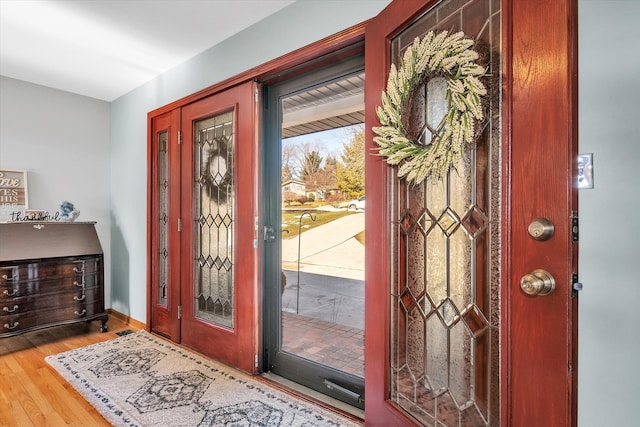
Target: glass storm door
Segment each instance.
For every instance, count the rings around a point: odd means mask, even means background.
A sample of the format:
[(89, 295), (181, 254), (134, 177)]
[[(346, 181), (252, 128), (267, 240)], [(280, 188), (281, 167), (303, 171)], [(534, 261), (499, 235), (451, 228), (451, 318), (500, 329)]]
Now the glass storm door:
[(357, 200), (364, 195), (364, 88), (363, 57), (359, 56), (290, 80), (267, 87), (265, 159), (265, 359), (265, 371), (269, 371), (357, 407), (364, 407), (364, 202)]
[(245, 83), (182, 108), (182, 229), (181, 234), (183, 261), (181, 293), (182, 297), (181, 324), (182, 343), (212, 357), (251, 373), (256, 372), (258, 367), (257, 338), (257, 299), (255, 229), (254, 222), (257, 217), (255, 178), (256, 174), (255, 99), (258, 89), (256, 83)]
[[(575, 367), (577, 295), (572, 289), (572, 273), (576, 271), (571, 224), (577, 206), (574, 179), (576, 169), (575, 104), (575, 3), (568, 0), (532, 2), (525, 0), (444, 0), (440, 1), (396, 0), (366, 26), (366, 123), (367, 147), (374, 149), (372, 126), (379, 126), (376, 115), (391, 63), (398, 65), (407, 46), (431, 30), (460, 30), (474, 40), (488, 71), (486, 113), (488, 120), (474, 143), (445, 178), (408, 187), (380, 157), (367, 155), (366, 354), (367, 425), (488, 426), (575, 426)], [(418, 136), (423, 128), (435, 129), (448, 107), (444, 80), (436, 77), (427, 81), (413, 105), (408, 131)], [(522, 278), (539, 268), (549, 272), (556, 280), (555, 290), (548, 295), (529, 295), (521, 289)], [(556, 231), (546, 242), (535, 239), (526, 230), (540, 216), (552, 221)]]

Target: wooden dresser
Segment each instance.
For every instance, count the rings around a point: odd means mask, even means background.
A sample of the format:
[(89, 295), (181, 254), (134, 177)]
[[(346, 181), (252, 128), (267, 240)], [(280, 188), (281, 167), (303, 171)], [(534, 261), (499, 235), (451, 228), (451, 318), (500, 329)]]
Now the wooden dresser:
[(102, 249), (93, 222), (30, 222), (0, 223), (0, 337), (7, 337), (51, 326), (97, 320), (101, 321), (100, 331), (105, 332), (108, 317), (105, 311), (104, 296), (104, 265)]

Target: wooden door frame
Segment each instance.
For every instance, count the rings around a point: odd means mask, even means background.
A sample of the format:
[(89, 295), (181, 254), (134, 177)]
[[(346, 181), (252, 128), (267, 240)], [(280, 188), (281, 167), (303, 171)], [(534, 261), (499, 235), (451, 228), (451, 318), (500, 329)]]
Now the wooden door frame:
[[(573, 0), (502, 0), (503, 92), (505, 99), (518, 100), (503, 109), (503, 179), (501, 290), (501, 425), (536, 426), (536, 415), (544, 411), (561, 414), (555, 426), (577, 425), (577, 295), (572, 289), (572, 276), (577, 270), (577, 244), (571, 241), (571, 217), (563, 210), (568, 204), (577, 214), (577, 189), (573, 179), (577, 173), (577, 2)], [(389, 400), (390, 332), (390, 235), (389, 168), (382, 159), (369, 157), (366, 163), (367, 204), (378, 208), (366, 212), (367, 244), (365, 278), (366, 285), (365, 342), (365, 386), (367, 397), (365, 416), (370, 424), (417, 425), (414, 420)], [(402, 0), (402, 7), (387, 6), (375, 19), (375, 25), (367, 25), (366, 39), (387, 40), (384, 49), (369, 42), (365, 44), (365, 69), (390, 68), (390, 39), (398, 29), (413, 21), (438, 1)], [(548, 297), (529, 297), (519, 290), (520, 276), (542, 266), (554, 274), (558, 283), (556, 291)], [(557, 341), (558, 353), (550, 354), (528, 342), (528, 326), (532, 321), (563, 328)], [(511, 182), (515, 176), (541, 185), (551, 171), (555, 182), (565, 182), (564, 187), (552, 192), (552, 197), (528, 200), (524, 191), (512, 191)], [(526, 232), (529, 223), (538, 216), (546, 216), (556, 225), (555, 238), (543, 245), (531, 239)], [(379, 104), (379, 97), (365, 97), (366, 148), (375, 149), (371, 127), (380, 125), (375, 112)], [(546, 391), (554, 380), (565, 385), (559, 390), (552, 390), (553, 398), (547, 400), (558, 404), (545, 407), (527, 397), (533, 388)], [(538, 260), (544, 258), (550, 246), (563, 255), (540, 266), (528, 259), (509, 256), (515, 247), (527, 249)], [(530, 169), (531, 159), (545, 158), (549, 152), (558, 157), (568, 167), (549, 170), (542, 168)], [(371, 74), (367, 70), (366, 93), (382, 93), (386, 88), (386, 73)], [(548, 58), (549, 46), (556, 51), (566, 52), (562, 57)], [(535, 375), (526, 372), (549, 372), (552, 376), (564, 371), (561, 378)], [(513, 119), (515, 113), (528, 118), (526, 122)], [(544, 123), (551, 123), (553, 128), (537, 131)], [(534, 90), (529, 83), (533, 79), (540, 82)], [(564, 29), (559, 33), (549, 30), (550, 26)], [(514, 407), (514, 402), (528, 401), (526, 405)], [(513, 27), (518, 27), (518, 38), (513, 37)], [(519, 334), (515, 340), (510, 335), (515, 329)]]
[[(155, 154), (153, 150), (153, 123), (165, 113), (179, 114), (184, 107), (242, 84), (251, 81), (274, 83), (309, 71), (325, 64), (323, 58), (330, 54), (333, 59), (351, 56), (362, 51), (366, 21), (279, 57), (211, 86), (151, 111), (147, 115), (147, 164), (148, 168), (147, 189), (147, 310), (146, 329), (152, 332), (152, 286), (155, 286), (153, 252), (154, 248), (153, 235), (155, 231), (153, 223), (153, 214), (157, 206), (154, 198), (155, 172)], [(258, 326), (262, 324), (262, 312), (259, 306), (254, 312), (254, 323), (259, 332), (256, 338), (259, 347), (262, 347), (262, 334)], [(257, 239), (259, 263), (263, 258), (263, 241), (259, 235)], [(254, 134), (257, 141), (261, 140), (262, 130), (256, 127)], [(262, 215), (259, 224), (253, 224), (259, 231), (264, 227)], [(253, 356), (251, 356), (251, 369), (245, 368), (251, 372), (256, 372)], [(255, 272), (258, 281), (262, 276), (262, 265)], [(255, 206), (260, 206), (259, 194), (255, 194)], [(256, 111), (255, 115), (260, 121), (261, 111)], [(259, 358), (258, 370), (262, 368), (262, 358)], [(257, 168), (256, 179), (259, 179), (260, 172)], [(257, 150), (259, 155), (261, 147), (260, 141)]]

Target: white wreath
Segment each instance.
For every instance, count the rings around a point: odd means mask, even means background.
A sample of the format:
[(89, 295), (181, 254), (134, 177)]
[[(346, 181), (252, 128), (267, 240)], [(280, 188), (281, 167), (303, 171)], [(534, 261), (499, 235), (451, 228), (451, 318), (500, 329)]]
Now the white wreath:
[[(486, 69), (475, 62), (480, 55), (472, 49), (474, 41), (465, 37), (463, 32), (451, 34), (446, 30), (436, 35), (432, 30), (421, 39), (417, 38), (406, 50), (398, 71), (392, 63), (388, 79), (386, 92), (382, 92), (381, 105), (377, 109), (377, 116), (382, 126), (372, 128), (377, 135), (373, 140), (379, 145), (378, 154), (385, 157), (388, 165), (399, 165), (398, 176), (405, 179), (410, 184), (419, 184), (428, 178), (435, 180), (441, 180), (462, 156), (465, 143), (473, 143), (476, 138), (475, 132), (479, 122), (483, 121), (482, 97), (488, 93), (480, 78), (486, 74)], [(430, 130), (433, 136), (427, 144), (421, 143), (408, 132), (411, 107), (416, 91), (434, 77), (444, 77), (447, 84), (446, 93), (449, 109), (437, 127)]]

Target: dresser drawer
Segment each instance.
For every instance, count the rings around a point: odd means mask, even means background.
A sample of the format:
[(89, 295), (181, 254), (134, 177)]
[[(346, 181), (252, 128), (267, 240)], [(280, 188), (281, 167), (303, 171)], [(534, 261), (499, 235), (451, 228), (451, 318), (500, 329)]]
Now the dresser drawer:
[(55, 307), (61, 308), (64, 307), (85, 307), (86, 305), (102, 299), (102, 293), (92, 290), (88, 292), (81, 289), (77, 290), (45, 294), (39, 297), (36, 303), (38, 310), (46, 310)]
[(19, 282), (23, 282), (47, 279), (56, 279), (66, 277), (73, 277), (81, 279), (82, 277), (95, 275), (99, 273), (100, 259), (96, 257), (86, 257), (82, 258), (69, 259), (62, 261), (54, 261), (28, 262), (7, 266), (0, 267), (0, 287)]
[(38, 321), (36, 312), (30, 312), (28, 313), (13, 314), (0, 317), (0, 334), (17, 333), (34, 327), (38, 325)]
[(34, 296), (29, 296), (25, 297), (17, 297), (10, 299), (6, 301), (0, 301), (0, 316), (6, 316), (16, 314), (20, 314), (37, 310), (38, 297)]
[(38, 293), (38, 282), (26, 282), (20, 283), (16, 282), (16, 283), (7, 284), (3, 286), (0, 286), (0, 304), (15, 302), (17, 299), (26, 297), (31, 296), (36, 296)]
[(75, 277), (49, 278), (45, 280), (37, 280), (17, 281), (0, 285), (0, 304), (14, 301), (17, 297), (35, 296), (33, 295), (42, 296), (63, 292), (74, 292), (86, 290), (102, 289), (101, 276), (94, 274), (89, 276)]
[(39, 323), (50, 323), (71, 320), (81, 320), (95, 314), (103, 312), (102, 303), (101, 301), (95, 301), (91, 303), (78, 303), (71, 306), (55, 309), (57, 310), (42, 310), (38, 311), (37, 315)]
[(82, 320), (104, 311), (101, 302), (94, 302), (90, 304), (78, 304), (74, 306), (45, 310), (41, 310), (30, 312), (0, 316), (0, 337), (4, 334), (11, 335), (15, 335), (23, 331), (37, 328), (42, 325), (51, 325), (69, 323)]
[(89, 307), (97, 301), (101, 303), (102, 294), (94, 289), (87, 292), (80, 289), (74, 291), (59, 292), (38, 296), (18, 297), (10, 301), (0, 303), (0, 318), (3, 316), (11, 316), (45, 312), (50, 310), (57, 309), (73, 308), (80, 310)]

